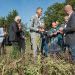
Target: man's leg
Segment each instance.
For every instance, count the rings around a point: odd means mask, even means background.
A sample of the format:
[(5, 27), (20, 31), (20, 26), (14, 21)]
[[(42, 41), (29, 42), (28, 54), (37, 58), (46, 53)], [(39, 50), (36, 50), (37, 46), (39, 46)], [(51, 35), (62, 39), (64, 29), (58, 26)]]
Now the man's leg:
[(19, 49), (18, 44), (17, 42), (12, 42), (13, 50), (18, 50)]
[(12, 47), (11, 56), (12, 58), (16, 58), (20, 56), (19, 47), (18, 46), (18, 42), (12, 42)]
[(36, 39), (34, 38), (32, 38), (33, 50), (34, 59), (34, 63), (36, 63), (37, 53), (37, 48)]
[(75, 46), (74, 45), (70, 45), (70, 49), (72, 61), (75, 63)]
[(43, 55), (44, 44), (44, 40), (42, 38), (41, 49), (41, 54)]
[(33, 50), (33, 49), (32, 46), (33, 48), (32, 44), (33, 46), (32, 41), (30, 36), (30, 40), (31, 50)]
[(22, 42), (21, 41), (23, 40), (19, 39), (18, 40), (18, 49), (21, 54), (21, 50)]
[(49, 50), (47, 42), (45, 40), (44, 44), (45, 56), (47, 57), (48, 56), (48, 52)]
[(0, 55), (2, 55), (2, 46), (1, 48), (2, 44), (0, 42)]
[(25, 52), (25, 40), (23, 38), (21, 41), (21, 53), (24, 54)]

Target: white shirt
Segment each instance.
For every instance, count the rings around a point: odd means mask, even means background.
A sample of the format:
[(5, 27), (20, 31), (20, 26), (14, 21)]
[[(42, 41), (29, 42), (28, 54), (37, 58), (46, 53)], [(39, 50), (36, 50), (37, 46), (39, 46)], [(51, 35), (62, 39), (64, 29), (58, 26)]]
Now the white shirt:
[(0, 36), (4, 36), (4, 33), (3, 28), (0, 28)]
[(0, 43), (2, 43), (4, 38), (4, 33), (3, 28), (0, 28)]
[(70, 18), (73, 12), (73, 11), (69, 14), (69, 18)]

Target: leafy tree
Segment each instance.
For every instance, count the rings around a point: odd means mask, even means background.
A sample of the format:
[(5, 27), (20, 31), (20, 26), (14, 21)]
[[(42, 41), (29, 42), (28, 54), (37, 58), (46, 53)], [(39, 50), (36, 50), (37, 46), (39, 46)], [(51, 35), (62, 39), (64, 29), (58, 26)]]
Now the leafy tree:
[(53, 4), (53, 5), (48, 7), (46, 12), (45, 13), (43, 18), (45, 23), (46, 27), (49, 28), (51, 27), (51, 23), (54, 21), (58, 21), (57, 20), (61, 23), (63, 22), (63, 16), (65, 15), (63, 10), (64, 4), (65, 3), (57, 3)]
[(4, 17), (0, 17), (0, 26), (3, 27), (4, 26), (8, 28), (10, 24), (14, 21), (15, 16), (19, 15), (17, 14), (19, 13), (15, 10), (14, 10), (10, 12), (9, 12), (8, 16)]
[(0, 27), (3, 26), (6, 21), (5, 17), (0, 17)]
[(69, 4), (73, 6), (73, 7), (75, 11), (75, 0), (65, 0), (67, 5), (68, 4)]
[(66, 4), (69, 4), (73, 6), (73, 7), (75, 11), (75, 0), (65, 0), (65, 2), (63, 3), (56, 3), (48, 7), (44, 14), (44, 17), (43, 17), (45, 24), (47, 28), (51, 28), (51, 23), (54, 21), (60, 21), (58, 22), (63, 23), (64, 19), (63, 17), (65, 16), (64, 10), (63, 9)]
[(19, 13), (15, 10), (14, 10), (10, 12), (9, 13), (7, 17), (6, 17), (8, 28), (9, 26), (14, 20), (15, 16), (19, 15), (17, 14)]

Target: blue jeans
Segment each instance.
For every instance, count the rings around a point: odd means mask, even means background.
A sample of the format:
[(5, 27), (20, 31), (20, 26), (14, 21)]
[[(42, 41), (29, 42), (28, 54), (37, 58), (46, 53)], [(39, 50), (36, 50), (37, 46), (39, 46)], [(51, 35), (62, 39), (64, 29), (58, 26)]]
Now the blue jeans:
[(75, 45), (70, 45), (70, 50), (72, 59), (75, 63)]
[(49, 52), (48, 44), (46, 39), (42, 39), (42, 43), (41, 50), (42, 54), (44, 52), (45, 55), (48, 56), (48, 50)]

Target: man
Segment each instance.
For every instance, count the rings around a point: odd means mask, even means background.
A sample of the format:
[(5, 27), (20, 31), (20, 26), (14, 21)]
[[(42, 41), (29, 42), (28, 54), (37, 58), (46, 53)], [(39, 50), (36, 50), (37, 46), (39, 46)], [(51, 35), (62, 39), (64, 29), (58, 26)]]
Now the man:
[(21, 52), (21, 46), (22, 48), (21, 44), (22, 46), (21, 38), (22, 28), (20, 24), (21, 24), (21, 17), (20, 16), (16, 16), (14, 22), (10, 25), (9, 32), (9, 41), (12, 42), (12, 43), (14, 50), (19, 50), (20, 54)]
[(41, 39), (41, 54), (45, 56), (46, 57), (48, 57), (49, 48), (48, 47), (48, 38), (47, 34), (48, 36), (48, 31), (46, 29), (44, 24), (40, 29)]
[(34, 58), (34, 62), (36, 62), (37, 50), (41, 47), (39, 46), (40, 44), (40, 34), (36, 32), (40, 31), (39, 30), (40, 25), (41, 27), (41, 22), (40, 18), (42, 15), (42, 8), (38, 7), (36, 11), (36, 15), (34, 15), (31, 19), (31, 27), (30, 25), (31, 38), (32, 45)]
[(63, 32), (64, 30), (65, 36), (66, 45), (68, 45), (71, 53), (71, 58), (74, 63), (75, 61), (75, 11), (74, 13), (73, 9), (71, 5), (66, 5), (64, 9), (67, 14), (68, 14), (69, 18), (67, 24), (68, 25), (64, 28)]
[[(70, 61), (71, 57), (70, 52), (68, 48), (68, 44), (67, 46), (65, 36), (66, 34), (64, 32), (64, 45), (65, 55), (65, 59), (68, 61)], [(69, 17), (70, 16), (65, 16), (64, 19), (64, 28), (66, 28)]]

